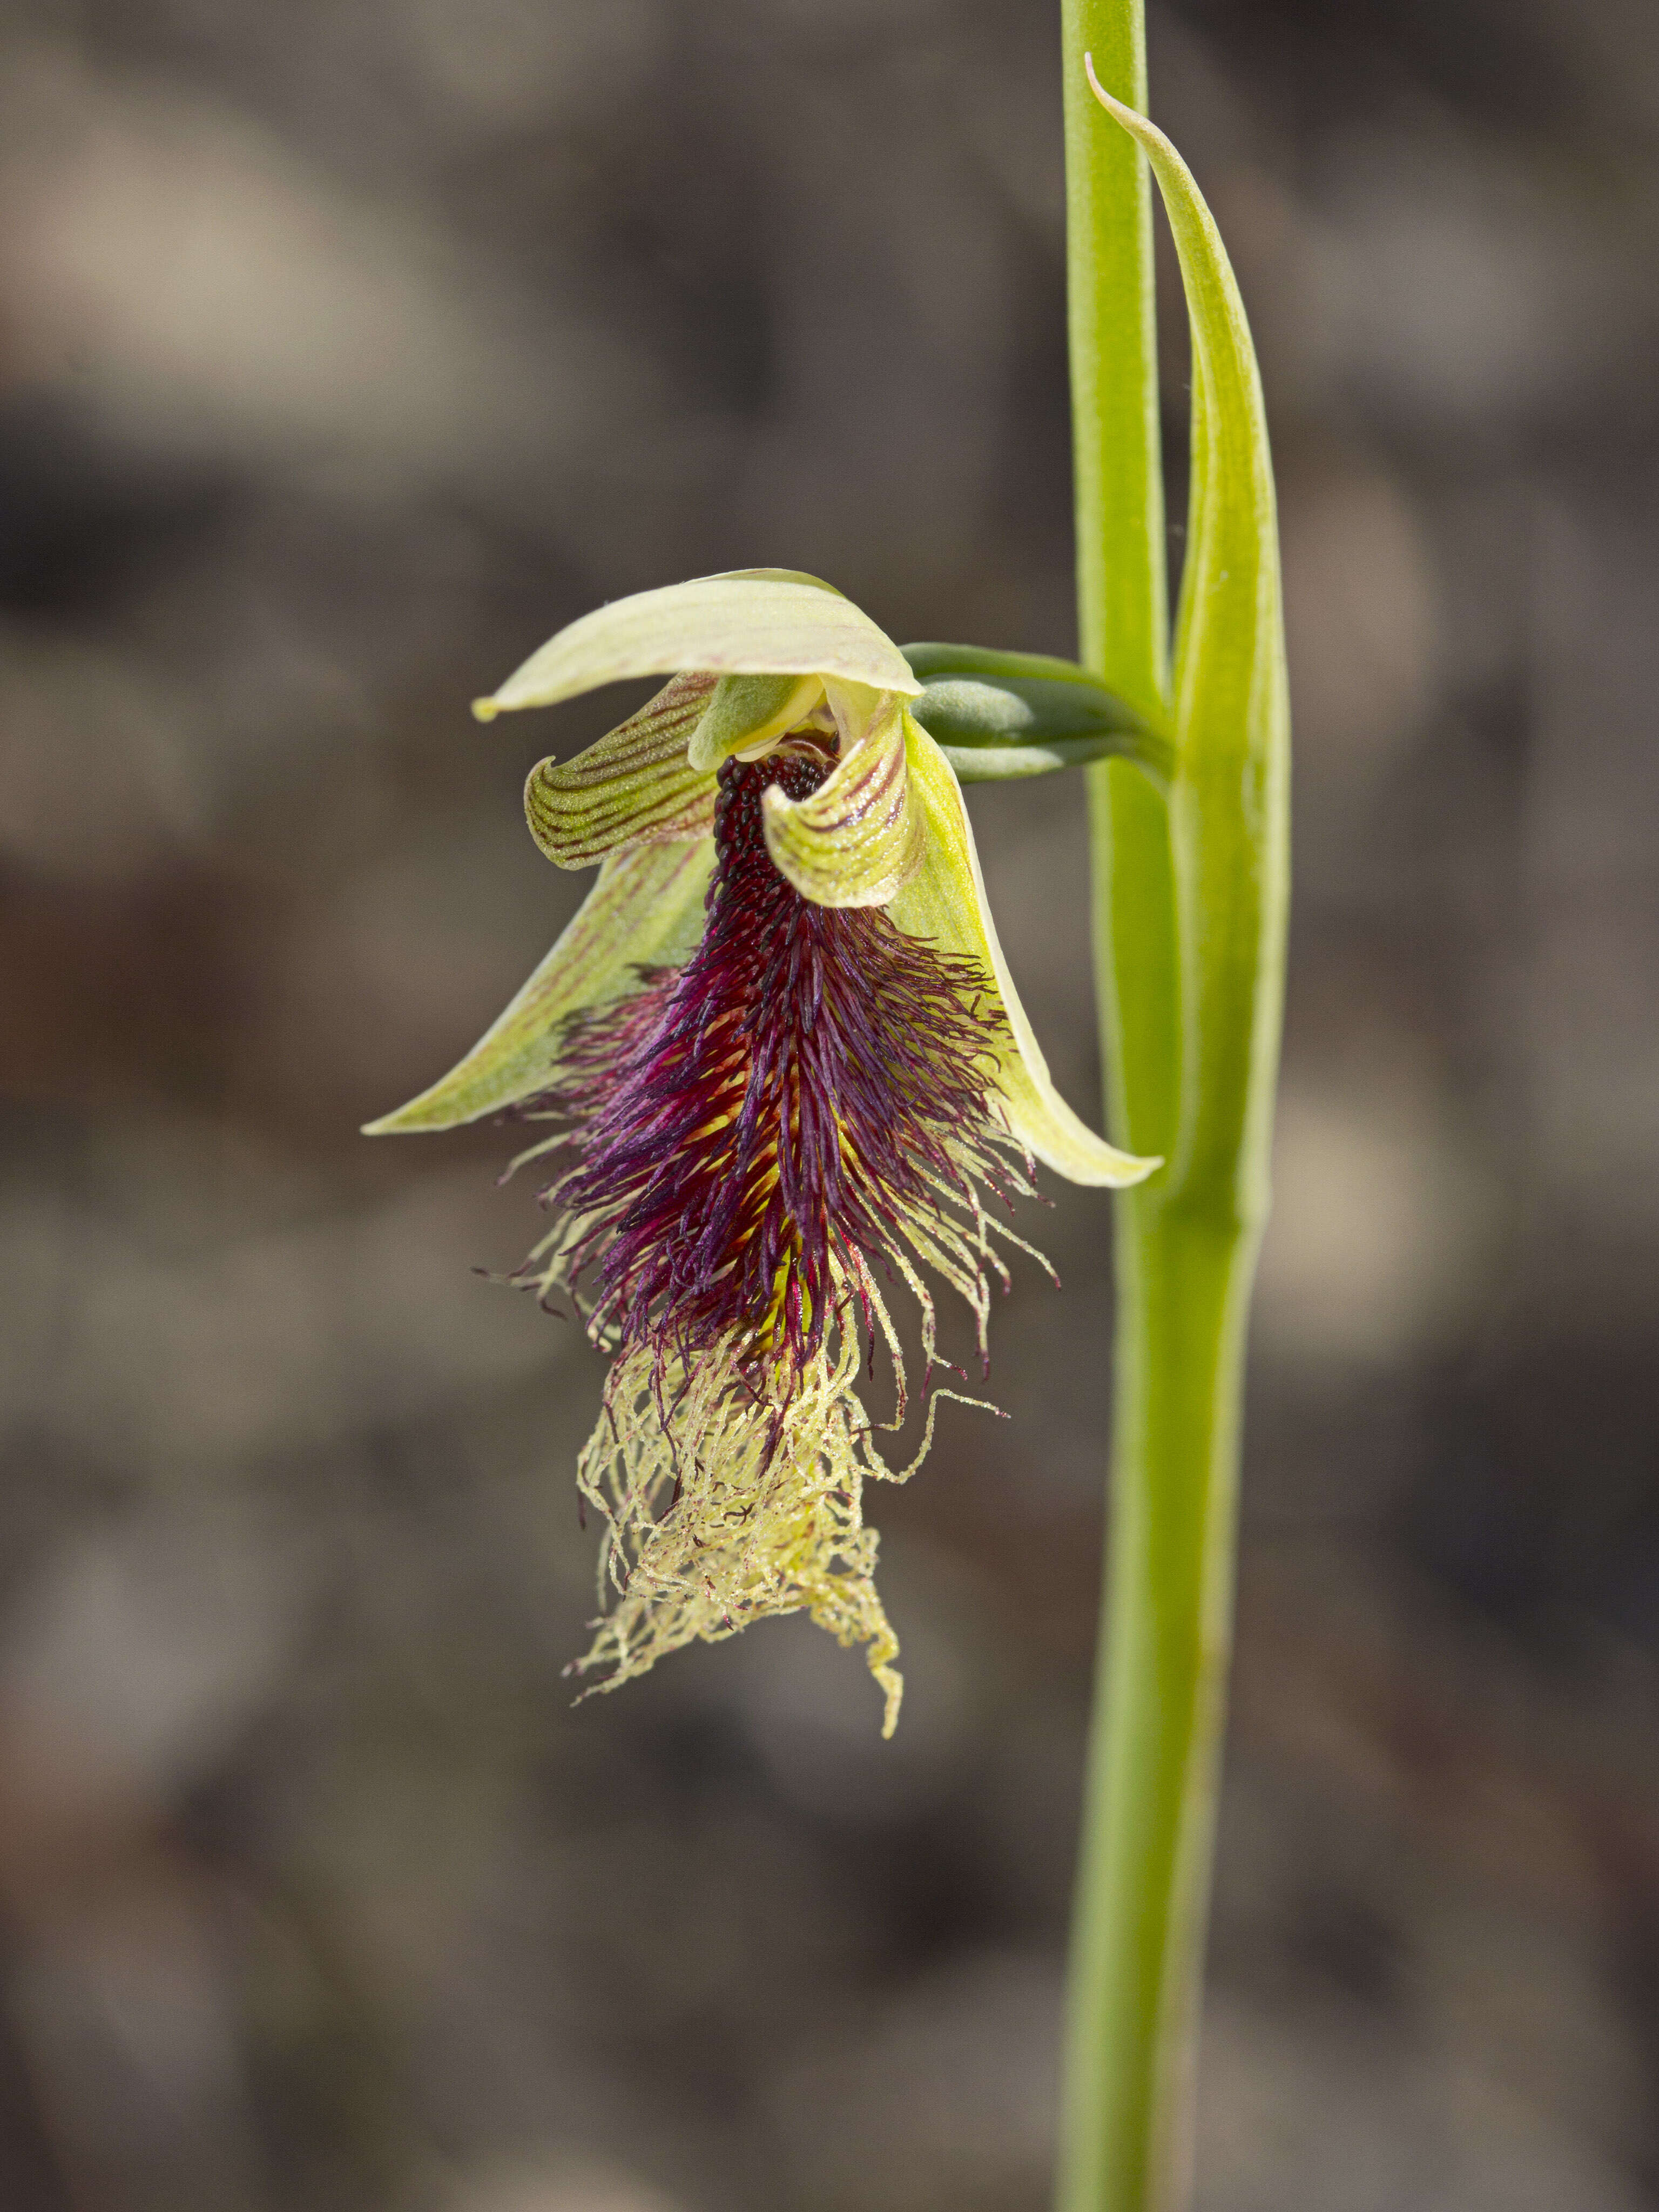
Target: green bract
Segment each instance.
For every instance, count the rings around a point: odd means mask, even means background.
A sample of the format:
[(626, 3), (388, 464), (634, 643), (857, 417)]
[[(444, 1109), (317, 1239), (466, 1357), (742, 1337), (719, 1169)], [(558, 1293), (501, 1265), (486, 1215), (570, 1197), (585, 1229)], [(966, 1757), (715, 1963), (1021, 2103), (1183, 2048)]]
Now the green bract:
[(1056, 657), (928, 642), (905, 647), (904, 656), (924, 688), (910, 711), (943, 748), (960, 781), (1001, 781), (1033, 775), (1118, 755), (1131, 759), (1160, 782), (1166, 781), (1174, 758), (1167, 737), (1086, 670)]
[(657, 673), (671, 680), (644, 708), (569, 763), (542, 762), (526, 784), (526, 818), (543, 852), (563, 868), (603, 865), (589, 899), (511, 1006), (455, 1069), (407, 1106), (368, 1126), (372, 1134), (452, 1127), (525, 1101), (546, 1087), (570, 1018), (636, 990), (641, 971), (681, 963), (697, 942), (714, 862), (713, 825), (721, 762), (765, 757), (793, 733), (833, 752), (836, 764), (818, 788), (793, 801), (775, 784), (763, 793), (763, 830), (771, 861), (802, 896), (822, 907), (884, 907), (896, 927), (979, 964), (1006, 1021), (988, 1024), (986, 1052), (996, 1060), (993, 1093), (1012, 1134), (1030, 1154), (1074, 1182), (1103, 1186), (1137, 1183), (1158, 1164), (1120, 1151), (1091, 1131), (1058, 1095), (1010, 975), (989, 911), (957, 776), (946, 755), (908, 708), (925, 688), (898, 647), (860, 610), (821, 581), (790, 572), (750, 570), (649, 591), (593, 611), (556, 635), (476, 710), (485, 720), (503, 710), (550, 703), (619, 679)]

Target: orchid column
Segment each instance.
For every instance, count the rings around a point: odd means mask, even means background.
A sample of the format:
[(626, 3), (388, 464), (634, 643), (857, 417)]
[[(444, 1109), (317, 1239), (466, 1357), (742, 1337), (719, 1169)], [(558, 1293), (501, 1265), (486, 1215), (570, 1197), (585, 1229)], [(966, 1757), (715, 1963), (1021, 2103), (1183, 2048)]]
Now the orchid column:
[[(1097, 972), (1114, 1136), (1168, 1164), (1116, 1204), (1117, 1310), (1109, 1570), (1074, 1934), (1058, 2203), (1060, 2212), (1178, 2212), (1190, 2196), (1191, 2100), (1232, 1604), (1243, 1352), (1251, 1283), (1264, 1219), (1284, 964), (1288, 834), (1288, 724), (1273, 484), (1255, 359), (1236, 283), (1213, 222), (1180, 156), (1149, 122), (1139, 0), (1062, 0), (1081, 659), (1151, 720), (1165, 713), (1175, 762), (1166, 796), (1133, 768), (1105, 761), (1091, 769)], [(1165, 694), (1164, 534), (1147, 163), (1163, 195), (1179, 255), (1193, 336), (1191, 495), (1173, 670)]]

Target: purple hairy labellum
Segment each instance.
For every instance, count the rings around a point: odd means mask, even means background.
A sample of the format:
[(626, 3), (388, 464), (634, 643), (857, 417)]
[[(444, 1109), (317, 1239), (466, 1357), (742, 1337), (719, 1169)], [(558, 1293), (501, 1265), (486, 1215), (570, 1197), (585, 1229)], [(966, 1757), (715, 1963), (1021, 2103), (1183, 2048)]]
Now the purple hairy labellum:
[(1002, 1021), (979, 972), (900, 933), (879, 908), (824, 909), (805, 900), (772, 865), (760, 833), (759, 793), (772, 781), (797, 799), (821, 784), (827, 764), (810, 754), (779, 763), (726, 764), (716, 817), (717, 866), (703, 942), (683, 971), (654, 980), (611, 1047), (587, 1025), (596, 1063), (580, 1086), (549, 1101), (577, 1119), (582, 1164), (556, 1187), (560, 1206), (588, 1221), (576, 1265), (593, 1255), (598, 1279), (597, 1322), (613, 1324), (622, 1338), (692, 1355), (720, 1340), (747, 1346), (750, 1361), (798, 1370), (822, 1348), (869, 1257), (903, 1237), (902, 1221), (972, 1200), (972, 1171), (1000, 1193), (1008, 1188), (985, 1095)]
[(964, 1294), (976, 1316), (982, 1356), (990, 1273), (1000, 1274), (984, 1203), (1029, 1192), (1028, 1164), (988, 1096), (1006, 1024), (982, 969), (901, 933), (880, 908), (828, 908), (805, 899), (771, 862), (761, 830), (761, 793), (773, 784), (796, 800), (819, 788), (832, 763), (820, 748), (804, 743), (781, 757), (722, 766), (715, 814), (716, 861), (702, 941), (684, 968), (646, 973), (635, 997), (578, 1018), (564, 1043), (562, 1081), (529, 1109), (564, 1121), (575, 1159), (544, 1194), (562, 1224), (519, 1279), (548, 1294), (562, 1286), (584, 1304), (590, 1333), (617, 1352), (605, 1413), (581, 1466), (583, 1488), (610, 1519), (609, 1563), (620, 1597), (585, 1665), (632, 1674), (675, 1644), (804, 1605), (847, 1641), (863, 1641), (896, 1698), (886, 1654), (892, 1639), (869, 1578), (875, 1544), (858, 1510), (863, 1476), (888, 1476), (853, 1390), (863, 1341), (889, 1345), (904, 1411), (903, 1367), (883, 1291), (902, 1279), (922, 1302), (927, 1358), (933, 1358), (933, 1308), (916, 1268), (925, 1263)]

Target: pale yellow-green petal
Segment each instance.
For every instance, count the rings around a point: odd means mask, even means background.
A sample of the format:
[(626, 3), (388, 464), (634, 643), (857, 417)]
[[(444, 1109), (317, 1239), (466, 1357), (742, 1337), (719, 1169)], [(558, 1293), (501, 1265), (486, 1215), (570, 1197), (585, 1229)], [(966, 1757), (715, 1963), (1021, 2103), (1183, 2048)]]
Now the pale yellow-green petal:
[[(909, 793), (902, 705), (890, 696), (856, 693), (850, 702), (860, 721), (844, 732), (842, 756), (819, 789), (793, 802), (775, 784), (763, 793), (763, 823), (768, 850), (775, 866), (804, 896), (822, 907), (843, 908), (886, 905), (915, 875), (923, 859), (923, 819)], [(849, 704), (844, 693), (836, 702), (844, 719)]]
[(713, 827), (716, 777), (688, 765), (687, 745), (715, 689), (715, 678), (702, 674), (678, 677), (634, 716), (567, 763), (544, 759), (530, 773), (525, 789), (526, 814), (533, 836), (547, 858), (568, 870), (589, 866), (611, 852), (642, 844), (681, 842), (701, 836)]
[(974, 958), (994, 976), (1013, 1040), (1000, 1072), (1000, 1094), (1012, 1131), (1036, 1158), (1075, 1183), (1123, 1187), (1144, 1180), (1160, 1163), (1122, 1152), (1094, 1133), (1060, 1097), (1013, 984), (990, 915), (969, 822), (956, 777), (936, 743), (908, 714), (905, 716), (910, 787), (926, 823), (927, 849), (921, 868), (888, 909), (893, 923), (912, 935), (929, 940), (942, 952)]
[(811, 580), (738, 574), (697, 580), (634, 595), (590, 612), (554, 635), (489, 698), (475, 703), (475, 712), (486, 720), (500, 711), (550, 704), (616, 680), (690, 670), (724, 673), (822, 673), (914, 696), (921, 689), (896, 644), (849, 600)]
[(556, 1071), (562, 1027), (571, 1015), (632, 991), (637, 968), (678, 965), (689, 957), (702, 935), (706, 892), (714, 868), (713, 840), (706, 837), (694, 842), (648, 846), (607, 859), (586, 901), (505, 1012), (453, 1070), (404, 1107), (366, 1126), (367, 1134), (428, 1132), (456, 1127), (512, 1105), (547, 1087)]

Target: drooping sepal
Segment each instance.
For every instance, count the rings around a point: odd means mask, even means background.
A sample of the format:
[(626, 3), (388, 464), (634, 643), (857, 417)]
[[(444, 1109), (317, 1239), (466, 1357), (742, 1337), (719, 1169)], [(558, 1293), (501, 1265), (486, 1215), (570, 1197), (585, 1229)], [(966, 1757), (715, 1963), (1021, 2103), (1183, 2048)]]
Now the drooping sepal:
[(688, 843), (650, 845), (606, 860), (586, 900), (536, 970), (483, 1038), (448, 1074), (399, 1109), (365, 1126), (364, 1134), (425, 1133), (455, 1127), (513, 1105), (548, 1088), (558, 1069), (560, 1043), (570, 1017), (633, 992), (641, 969), (678, 965), (690, 957), (702, 933), (705, 897), (714, 867), (714, 841), (706, 838)]
[(706, 674), (678, 676), (635, 715), (565, 763), (547, 758), (531, 771), (524, 791), (526, 818), (538, 847), (556, 865), (568, 870), (590, 866), (610, 853), (642, 844), (693, 840), (708, 833), (714, 821), (715, 777), (688, 765), (687, 744), (709, 703), (716, 679)]
[(932, 943), (939, 952), (972, 958), (993, 978), (1001, 1001), (1010, 1041), (998, 1070), (997, 1091), (1012, 1132), (1036, 1158), (1079, 1184), (1123, 1187), (1141, 1182), (1161, 1164), (1123, 1152), (1091, 1132), (1058, 1093), (1006, 963), (989, 909), (970, 824), (955, 774), (938, 744), (910, 714), (904, 714), (909, 790), (925, 824), (925, 858), (914, 880), (890, 902), (889, 916), (900, 929)]
[(803, 896), (821, 907), (844, 908), (884, 906), (913, 878), (923, 859), (924, 823), (910, 793), (902, 702), (884, 694), (873, 696), (830, 687), (842, 733), (841, 759), (820, 787), (805, 798), (793, 801), (775, 784), (767, 789), (763, 799), (763, 823), (767, 848), (775, 866)]
[(817, 674), (912, 696), (921, 688), (897, 647), (853, 603), (816, 580), (784, 573), (737, 572), (641, 592), (594, 611), (557, 633), (474, 711), (483, 720), (507, 710), (551, 704), (614, 681), (685, 671), (757, 674)]
[(909, 710), (942, 749), (961, 781), (1011, 780), (1119, 755), (1133, 760), (1160, 783), (1167, 781), (1174, 755), (1167, 738), (1090, 672), (1075, 664), (1050, 656), (927, 642), (904, 647), (905, 657), (924, 687)]

